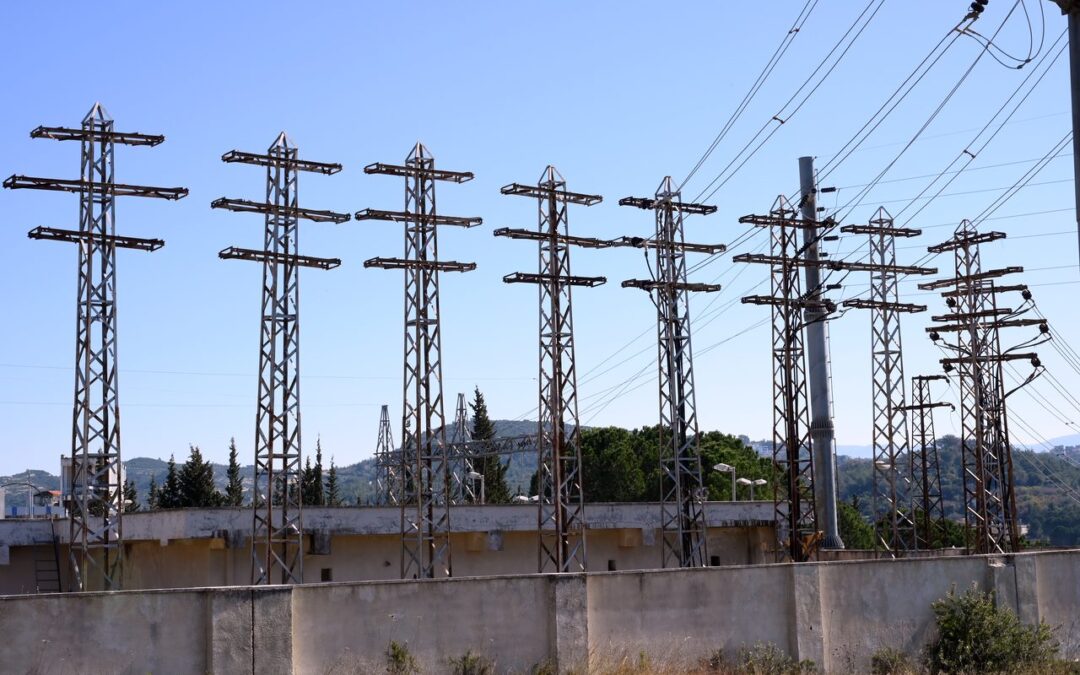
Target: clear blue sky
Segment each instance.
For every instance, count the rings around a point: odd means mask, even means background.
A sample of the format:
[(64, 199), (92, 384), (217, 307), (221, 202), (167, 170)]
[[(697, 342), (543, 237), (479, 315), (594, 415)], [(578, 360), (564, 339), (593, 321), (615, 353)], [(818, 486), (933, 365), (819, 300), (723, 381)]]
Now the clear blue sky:
[[(537, 315), (535, 290), (501, 283), (504, 273), (535, 269), (535, 246), (491, 237), (496, 226), (534, 227), (534, 205), (498, 192), (508, 182), (534, 182), (548, 162), (558, 167), (574, 190), (604, 194), (604, 204), (570, 210), (571, 231), (592, 237), (649, 233), (650, 215), (615, 204), (621, 196), (651, 194), (665, 174), (684, 177), (742, 97), (804, 3), (774, 2), (418, 3), (108, 3), (100, 10), (53, 8), (46, 22), (33, 4), (6, 4), (0, 35), (7, 57), (0, 123), (1, 173), (76, 177), (78, 147), (28, 137), (36, 125), (75, 125), (96, 100), (107, 106), (119, 129), (165, 134), (159, 148), (117, 148), (116, 176), (122, 182), (190, 187), (190, 196), (179, 203), (126, 199), (117, 208), (120, 233), (165, 238), (167, 247), (154, 254), (124, 251), (119, 256), (119, 312), (123, 456), (185, 456), (189, 442), (220, 462), (232, 435), (249, 462), (254, 434), (260, 271), (258, 265), (216, 258), (228, 245), (258, 246), (261, 218), (209, 209), (217, 196), (262, 199), (261, 170), (219, 162), (227, 149), (262, 151), (285, 128), (307, 158), (345, 164), (337, 176), (302, 175), (299, 199), (304, 206), (351, 212), (363, 207), (402, 208), (401, 181), (362, 173), (367, 163), (401, 161), (417, 138), (424, 140), (442, 167), (475, 171), (475, 182), (438, 187), (440, 213), (483, 216), (483, 227), (441, 232), (444, 258), (477, 261), (477, 272), (443, 277), (444, 386), (450, 417), (455, 393), (481, 387), (496, 418), (528, 417), (536, 399)], [(303, 223), (300, 248), (307, 254), (343, 258), (340, 270), (302, 274), (302, 390), (305, 451), (313, 453), (316, 434), (340, 465), (372, 454), (380, 404), (389, 403), (395, 420), (401, 407), (402, 274), (362, 268), (363, 259), (403, 251), (400, 225), (353, 221), (342, 226)], [(0, 333), (0, 474), (32, 466), (57, 471), (58, 456), (70, 450), (76, 251), (71, 245), (28, 240), (25, 232), (33, 226), (75, 227), (78, 201), (72, 194), (1, 191), (0, 270), (7, 329)], [(737, 216), (767, 210), (777, 194), (797, 187), (797, 156), (831, 157), (965, 12), (967, 0), (888, 0), (865, 33), (802, 110), (713, 198), (718, 214), (687, 221), (690, 240), (727, 243), (742, 231)], [(582, 423), (632, 426), (656, 422), (654, 310), (642, 292), (619, 288), (619, 280), (647, 275), (639, 251), (574, 251), (574, 272), (608, 276), (608, 285), (575, 293)], [(765, 268), (744, 269), (724, 258), (702, 269), (695, 279), (725, 283), (721, 296), (692, 301), (700, 426), (763, 439), (771, 430), (768, 323), (706, 350), (768, 317), (766, 308), (726, 304), (766, 278)], [(1004, 216), (1044, 210), (1054, 213), (991, 221), (1017, 239), (985, 250), (987, 265), (1019, 264), (1062, 340), (1080, 335), (1075, 309), (1077, 254), (1069, 157), (1061, 157), (996, 214)], [(685, 188), (692, 198), (781, 106), (864, 6), (864, 2), (821, 2), (773, 75), (713, 157)], [(1024, 75), (986, 58), (886, 179), (935, 174), (960, 153)], [(979, 44), (965, 37), (827, 183), (843, 188), (825, 206), (842, 204), (892, 160), (978, 53)], [(1037, 159), (1069, 129), (1068, 68), (1063, 57), (972, 168)], [(853, 311), (831, 326), (838, 439), (842, 446), (870, 441), (869, 316)], [(945, 239), (958, 219), (976, 215), (1000, 193), (991, 191), (939, 198), (910, 225), (928, 227), (919, 247)], [(930, 313), (907, 319), (904, 334), (908, 374), (939, 372), (938, 354), (922, 332)], [(1048, 438), (1069, 434), (1078, 412), (1043, 385), (1065, 416), (1048, 416), (1023, 393), (1013, 407)], [(966, 192), (1011, 186), (1031, 162), (966, 172), (946, 192)], [(865, 222), (879, 202), (899, 209), (926, 180), (881, 183), (849, 219)], [(1027, 54), (1029, 35), (1022, 13), (1016, 13), (997, 39), (1006, 52)], [(1044, 360), (1062, 383), (1075, 389), (1079, 378), (1046, 346)], [(994, 0), (976, 28), (989, 34), (1013, 3)], [(1046, 1), (1047, 49), (1065, 23)], [(605, 406), (610, 390), (643, 369), (646, 375)], [(933, 314), (945, 309), (937, 296), (921, 295)], [(940, 416), (939, 431), (955, 431), (956, 417)], [(901, 262), (914, 262), (924, 250), (901, 249)], [(1038, 42), (1038, 0), (1025, 0), (1033, 16)], [(840, 254), (863, 243), (842, 240)]]

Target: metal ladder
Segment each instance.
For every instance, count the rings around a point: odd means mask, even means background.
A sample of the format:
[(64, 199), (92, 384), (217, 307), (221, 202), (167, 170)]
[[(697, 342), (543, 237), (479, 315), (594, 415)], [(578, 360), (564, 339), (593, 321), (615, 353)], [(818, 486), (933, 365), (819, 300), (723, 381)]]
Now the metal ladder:
[[(35, 548), (34, 569), (36, 593), (55, 593), (62, 592), (62, 585), (60, 571), (59, 539), (55, 532), (54, 525), (55, 521), (50, 518), (50, 531), (51, 537), (46, 541), (35, 541)], [(42, 553), (42, 548), (47, 546), (50, 548)]]

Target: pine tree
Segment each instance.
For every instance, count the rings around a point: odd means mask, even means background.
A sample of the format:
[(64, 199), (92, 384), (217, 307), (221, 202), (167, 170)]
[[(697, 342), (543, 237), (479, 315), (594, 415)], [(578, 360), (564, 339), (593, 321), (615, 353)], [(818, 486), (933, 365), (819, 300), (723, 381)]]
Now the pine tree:
[(214, 481), (213, 468), (211, 464), (203, 459), (200, 449), (192, 444), (188, 459), (181, 468), (178, 479), (180, 499), (180, 506), (202, 508), (219, 506), (222, 501), (222, 495), (217, 491)]
[(317, 506), (326, 506), (326, 497), (324, 489), (321, 438), (317, 436), (316, 447), (316, 461), (313, 469), (311, 486), (313, 491), (311, 503)]
[(311, 462), (310, 456), (305, 458), (305, 464), (301, 472), (300, 480), (301, 496), (301, 502), (303, 506), (313, 505), (314, 493), (314, 471)]
[(159, 503), (160, 494), (155, 475), (151, 475), (149, 485), (147, 503), (147, 510), (155, 510), (159, 508), (158, 501)]
[(240, 506), (243, 504), (244, 492), (240, 471), (240, 466), (238, 460), (238, 454), (234, 438), (230, 438), (229, 453), (227, 476), (228, 481), (224, 498), (224, 505), (233, 506)]
[(165, 480), (156, 500), (158, 508), (165, 509), (179, 508), (181, 504), (180, 488), (178, 474), (174, 456), (170, 455), (166, 476)]
[[(484, 476), (484, 485), (485, 499), (487, 503), (498, 504), (509, 503), (511, 495), (506, 479), (507, 466), (503, 464), (499, 457), (495, 455), (484, 455), (474, 459), (474, 470)], [(469, 404), (473, 414), (472, 437), (474, 441), (489, 441), (495, 438), (495, 428), (489, 417), (485, 399), (477, 386), (474, 390), (474, 400)]]
[(338, 481), (337, 470), (332, 456), (327, 476), (326, 493), (326, 505), (334, 507), (341, 506), (342, 502), (340, 492), (340, 486)]
[(137, 489), (133, 480), (129, 479), (124, 483), (123, 490), (123, 500), (124, 498), (123, 512), (128, 513), (138, 511), (140, 507)]

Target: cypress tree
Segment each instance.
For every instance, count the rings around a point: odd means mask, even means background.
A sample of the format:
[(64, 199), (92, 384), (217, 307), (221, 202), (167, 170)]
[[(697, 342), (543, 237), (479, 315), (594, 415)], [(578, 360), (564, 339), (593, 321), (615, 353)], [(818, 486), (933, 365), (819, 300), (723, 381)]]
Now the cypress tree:
[(180, 507), (213, 507), (221, 504), (222, 498), (215, 485), (212, 465), (203, 459), (200, 449), (192, 444), (188, 459), (181, 468), (178, 479), (180, 491)]
[(302, 505), (307, 506), (314, 504), (314, 496), (315, 492), (313, 483), (314, 481), (314, 471), (311, 462), (310, 456), (305, 458), (305, 464), (301, 472), (300, 478), (301, 500)]
[(158, 508), (165, 509), (179, 508), (181, 505), (181, 500), (179, 480), (174, 455), (170, 455), (166, 476), (164, 483), (158, 494), (157, 503)]
[(123, 511), (127, 513), (138, 511), (140, 507), (137, 489), (133, 480), (129, 479), (124, 483), (123, 490), (123, 500), (124, 498)]
[(230, 506), (240, 506), (243, 504), (244, 494), (238, 459), (238, 454), (234, 438), (230, 438), (227, 476), (228, 481), (224, 498), (224, 504)]
[(312, 493), (311, 504), (318, 506), (326, 506), (326, 497), (324, 488), (322, 456), (321, 441), (321, 437), (317, 437), (316, 446), (316, 461), (313, 470), (311, 480)]
[(337, 470), (332, 456), (327, 476), (326, 493), (326, 505), (334, 507), (341, 506), (342, 502), (340, 492), (340, 486), (338, 481)]
[(159, 490), (157, 485), (155, 476), (151, 475), (149, 485), (147, 503), (148, 510), (155, 510), (158, 508), (159, 494)]
[[(500, 504), (509, 503), (511, 495), (506, 479), (506, 467), (498, 456), (492, 455), (485, 455), (474, 459), (474, 470), (484, 476), (484, 485), (485, 499), (487, 503)], [(489, 441), (495, 438), (496, 433), (493, 422), (489, 419), (485, 398), (477, 386), (474, 390), (474, 400), (469, 404), (473, 414), (472, 437), (474, 441)]]

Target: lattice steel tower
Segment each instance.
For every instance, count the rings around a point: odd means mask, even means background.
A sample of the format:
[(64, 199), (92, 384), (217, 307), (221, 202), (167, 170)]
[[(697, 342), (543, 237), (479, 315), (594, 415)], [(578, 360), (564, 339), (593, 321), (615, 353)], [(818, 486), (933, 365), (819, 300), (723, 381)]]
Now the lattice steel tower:
[(905, 313), (926, 312), (926, 306), (899, 302), (898, 282), (900, 275), (928, 275), (937, 273), (937, 269), (911, 266), (897, 267), (895, 244), (896, 237), (909, 238), (921, 235), (921, 230), (896, 227), (890, 214), (881, 207), (867, 225), (842, 226), (841, 233), (868, 235), (871, 272), (870, 297), (843, 301), (843, 307), (871, 310), (873, 449), (873, 523), (875, 531), (875, 547), (893, 557), (914, 546), (915, 527), (910, 514), (910, 453), (900, 317)]
[(79, 590), (108, 590), (123, 587), (123, 470), (120, 439), (117, 363), (116, 248), (127, 248), (151, 252), (163, 247), (163, 240), (118, 236), (115, 227), (115, 197), (132, 196), (177, 200), (189, 194), (186, 188), (161, 188), (116, 183), (114, 179), (114, 145), (155, 146), (165, 141), (163, 136), (114, 131), (114, 122), (98, 102), (84, 118), (80, 128), (38, 126), (30, 137), (81, 142), (81, 174), (79, 179), (55, 179), (13, 175), (3, 182), (5, 188), (72, 192), (80, 195), (79, 225), (77, 230), (37, 227), (29, 232), (29, 238), (77, 243), (79, 248), (75, 386), (73, 420), (71, 482), (64, 488), (70, 491), (69, 513), (70, 559), (73, 585)]
[(405, 256), (401, 258), (373, 258), (365, 261), (364, 266), (405, 271), (405, 328), (403, 429), (399, 479), (403, 487), (401, 503), (401, 578), (435, 578), (437, 568), (446, 576), (452, 575), (450, 542), (450, 483), (442, 386), (441, 336), (439, 302), (439, 272), (472, 272), (476, 264), (438, 260), (437, 225), (451, 225), (469, 228), (481, 224), (482, 218), (437, 215), (434, 188), (437, 181), (463, 183), (473, 179), (473, 173), (436, 169), (434, 159), (425, 147), (418, 141), (402, 166), (377, 163), (365, 167), (364, 172), (405, 178), (405, 211), (361, 210), (354, 216), (359, 220), (382, 220), (405, 224)]
[(398, 505), (402, 488), (398, 478), (398, 471), (400, 460), (395, 451), (388, 405), (382, 405), (378, 430), (375, 454), (376, 466), (376, 503), (383, 505)]
[(262, 250), (230, 247), (219, 252), (219, 258), (263, 262), (258, 396), (256, 421), (251, 582), (257, 584), (283, 583), (303, 583), (303, 531), (301, 485), (301, 425), (299, 379), (299, 268), (308, 267), (326, 270), (340, 266), (340, 259), (298, 255), (298, 226), (300, 218), (315, 222), (344, 223), (351, 217), (346, 213), (303, 208), (298, 205), (298, 172), (305, 171), (329, 175), (341, 172), (341, 164), (300, 160), (296, 146), (282, 131), (264, 155), (233, 150), (222, 155), (223, 162), (266, 166), (266, 202), (221, 198), (212, 202), (210, 207), (245, 213), (257, 213), (265, 215), (264, 245)]
[(717, 211), (715, 206), (682, 202), (680, 193), (670, 177), (664, 177), (653, 198), (629, 197), (620, 200), (619, 205), (654, 211), (655, 231), (651, 238), (624, 237), (619, 243), (653, 250), (653, 279), (633, 279), (622, 282), (623, 288), (637, 288), (649, 292), (657, 308), (661, 483), (660, 488), (662, 541), (661, 566), (700, 567), (708, 565), (704, 509), (705, 490), (700, 456), (692, 357), (689, 300), (691, 292), (714, 292), (720, 290), (720, 285), (687, 282), (686, 252), (715, 254), (726, 250), (723, 245), (686, 243), (684, 235), (684, 215), (708, 215)]
[(472, 475), (474, 470), (471, 454), (472, 448), (472, 439), (465, 394), (457, 393), (455, 419), (452, 429), (449, 450), (450, 457), (451, 493), (452, 504), (471, 504), (477, 501)]
[(742, 297), (742, 303), (764, 305), (772, 307), (773, 405), (773, 465), (785, 481), (783, 487), (774, 484), (774, 509), (780, 546), (777, 551), (778, 558), (799, 562), (814, 558), (821, 539), (816, 517), (814, 483), (814, 466), (809, 433), (809, 414), (803, 334), (804, 325), (803, 312), (825, 318), (835, 309), (835, 305), (817, 294), (815, 289), (803, 296), (798, 269), (804, 263), (797, 235), (801, 228), (817, 228), (819, 223), (801, 220), (787, 199), (781, 195), (776, 201), (768, 216), (751, 215), (740, 218), (739, 222), (768, 227), (770, 235), (770, 255), (744, 254), (733, 257), (733, 262), (769, 263), (771, 271), (771, 294)]
[[(1019, 318), (1032, 309), (1027, 286), (998, 286), (995, 280), (1007, 275), (1022, 272), (1023, 268), (1015, 266), (985, 271), (981, 267), (980, 245), (1006, 238), (1003, 232), (979, 233), (971, 222), (964, 220), (949, 241), (927, 248), (932, 253), (954, 252), (955, 276), (919, 285), (922, 290), (952, 289), (941, 293), (951, 309), (951, 314), (931, 317), (937, 324), (926, 329), (934, 341), (957, 355), (940, 360), (947, 371), (958, 370), (960, 390), (965, 520), (969, 534), (967, 551), (977, 553), (1000, 553), (1018, 550), (1019, 536), (1016, 510), (1012, 458), (1005, 397), (1038, 376), (1043, 369), (1036, 353), (1016, 351), (1049, 340), (1048, 328), (1041, 318)], [(1016, 388), (1006, 392), (1002, 369), (1004, 362), (1028, 359), (1033, 367), (1032, 373)], [(1009, 349), (1001, 349), (1000, 329), (1007, 327), (1039, 326), (1039, 335)], [(1013, 292), (1020, 292), (1025, 300), (1016, 309), (998, 305), (1000, 295)], [(956, 333), (955, 344), (942, 339), (941, 333)]]
[(502, 228), (493, 235), (538, 242), (538, 273), (517, 272), (504, 276), (504, 283), (535, 283), (539, 290), (539, 417), (537, 435), (538, 473), (538, 572), (581, 572), (587, 569), (584, 511), (572, 303), (572, 288), (576, 286), (595, 287), (607, 282), (604, 277), (573, 276), (570, 272), (570, 247), (603, 248), (610, 244), (599, 239), (571, 236), (568, 229), (567, 208), (569, 204), (591, 206), (602, 202), (602, 196), (567, 191), (564, 178), (549, 164), (535, 186), (514, 183), (503, 187), (500, 193), (537, 199), (538, 225), (536, 230)]
[(945, 515), (942, 495), (940, 469), (933, 414), (934, 408), (953, 407), (951, 403), (932, 400), (930, 383), (936, 381), (943, 381), (947, 379), (944, 375), (921, 375), (912, 377), (913, 403), (906, 408), (915, 415), (912, 423), (911, 470), (911, 499), (915, 528), (914, 548), (921, 549), (943, 548), (945, 544), (943, 539)]

